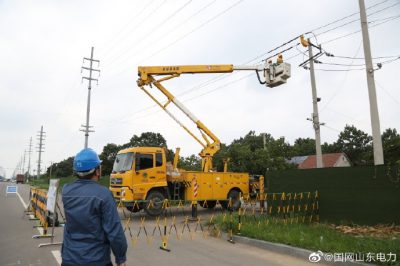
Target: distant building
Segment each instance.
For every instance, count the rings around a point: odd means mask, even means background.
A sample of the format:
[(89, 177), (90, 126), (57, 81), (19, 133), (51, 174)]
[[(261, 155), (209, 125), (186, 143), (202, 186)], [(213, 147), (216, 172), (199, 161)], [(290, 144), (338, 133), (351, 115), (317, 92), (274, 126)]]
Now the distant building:
[[(329, 154), (324, 154), (322, 155), (323, 165), (324, 168), (335, 167), (349, 167), (351, 166), (351, 162), (345, 153), (333, 153)], [(298, 165), (298, 169), (309, 169), (316, 168), (316, 155), (311, 155), (309, 156), (297, 156), (292, 158), (289, 162)]]

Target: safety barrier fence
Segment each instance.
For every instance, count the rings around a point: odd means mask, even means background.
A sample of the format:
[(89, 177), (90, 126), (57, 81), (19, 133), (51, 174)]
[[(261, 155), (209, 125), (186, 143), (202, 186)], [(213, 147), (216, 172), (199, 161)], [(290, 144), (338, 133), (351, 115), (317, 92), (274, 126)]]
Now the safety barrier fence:
[[(258, 194), (253, 197), (241, 197), (238, 201), (226, 200), (201, 200), (195, 201), (173, 200), (165, 200), (161, 202), (145, 201), (130, 201), (131, 210), (143, 208), (161, 208), (161, 214), (156, 217), (147, 216), (144, 212), (135, 213), (127, 210), (124, 206), (127, 202), (117, 202), (117, 207), (122, 211), (122, 222), (124, 231), (128, 234), (133, 247), (144, 241), (148, 244), (161, 243), (161, 250), (170, 251), (167, 244), (171, 238), (178, 240), (188, 239), (192, 240), (198, 237), (208, 238), (209, 236), (222, 237), (223, 229), (228, 231), (228, 241), (233, 242), (233, 233), (240, 233), (242, 226), (247, 224), (255, 226), (278, 224), (289, 225), (295, 223), (304, 223), (319, 222), (319, 192), (282, 193), (266, 193)], [(47, 233), (50, 226), (59, 226), (58, 213), (65, 220), (62, 212), (58, 204), (56, 204), (55, 213), (47, 211), (47, 190), (32, 188), (30, 192), (30, 202), (27, 212), (34, 216), (33, 220), (39, 221), (37, 227), (43, 228), (43, 233), (33, 238), (54, 237)]]
[(30, 220), (38, 221), (38, 224), (33, 227), (43, 228), (40, 235), (34, 235), (33, 238), (40, 238), (53, 237), (53, 235), (48, 233), (49, 227), (57, 226), (61, 225), (58, 218), (58, 213), (64, 219), (62, 212), (58, 204), (56, 202), (56, 208), (54, 212), (47, 211), (48, 191), (46, 190), (35, 188), (31, 188), (30, 193), (30, 199), (28, 207), (25, 214), (31, 215)]
[[(133, 213), (125, 209), (122, 202), (118, 202), (118, 207), (122, 210), (124, 231), (128, 232), (133, 248), (137, 245), (139, 241), (144, 241), (151, 245), (156, 239), (161, 242), (160, 249), (168, 251), (168, 241), (171, 237), (177, 240), (188, 239), (192, 240), (197, 237), (207, 238), (208, 236), (221, 237), (222, 233), (222, 224), (228, 231), (229, 241), (233, 242), (233, 233), (240, 233), (241, 227), (245, 224), (251, 224), (258, 227), (262, 224), (268, 225), (282, 223), (280, 224), (289, 225), (295, 223), (304, 223), (319, 222), (319, 192), (284, 193), (265, 193), (252, 198), (242, 198), (240, 206), (232, 201), (206, 200), (193, 201), (173, 200), (164, 200), (163, 202), (141, 201), (135, 201), (129, 202), (133, 205), (132, 209), (138, 209), (141, 207), (152, 209), (161, 206), (162, 210), (160, 215), (156, 217), (150, 217), (145, 215), (145, 213)], [(197, 212), (199, 205), (207, 210)]]

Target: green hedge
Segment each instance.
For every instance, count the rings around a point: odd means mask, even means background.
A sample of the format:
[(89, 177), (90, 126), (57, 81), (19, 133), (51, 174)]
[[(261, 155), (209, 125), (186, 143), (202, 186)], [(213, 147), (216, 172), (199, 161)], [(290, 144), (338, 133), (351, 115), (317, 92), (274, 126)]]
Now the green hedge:
[(319, 209), (320, 207), (320, 220), (333, 223), (347, 223), (366, 224), (393, 223), (400, 224), (400, 178), (399, 171), (388, 167), (382, 166), (376, 167), (371, 166), (367, 167), (354, 167), (332, 168), (297, 170), (291, 170), (275, 172), (268, 172), (266, 175), (266, 192), (290, 192), (313, 191), (318, 190), (320, 194)]

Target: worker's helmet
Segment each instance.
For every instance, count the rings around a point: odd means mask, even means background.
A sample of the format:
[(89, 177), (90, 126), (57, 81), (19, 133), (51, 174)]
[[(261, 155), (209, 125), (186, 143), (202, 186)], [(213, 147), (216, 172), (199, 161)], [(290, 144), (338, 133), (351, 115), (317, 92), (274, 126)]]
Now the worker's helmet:
[(77, 173), (89, 174), (94, 171), (94, 169), (98, 167), (101, 163), (101, 161), (95, 151), (89, 148), (86, 148), (82, 150), (75, 156), (73, 164), (73, 170)]

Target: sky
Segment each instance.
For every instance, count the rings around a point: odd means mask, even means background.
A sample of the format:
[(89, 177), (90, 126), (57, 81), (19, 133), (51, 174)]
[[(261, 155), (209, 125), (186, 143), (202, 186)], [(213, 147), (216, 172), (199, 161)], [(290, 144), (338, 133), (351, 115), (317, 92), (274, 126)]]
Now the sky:
[[(89, 137), (89, 146), (99, 153), (107, 143), (124, 144), (133, 136), (146, 132), (157, 132), (163, 135), (170, 149), (181, 148), (181, 156), (196, 154), (201, 150), (200, 145), (158, 107), (136, 84), (138, 66), (156, 66), (218, 64), (249, 65), (263, 64), (263, 60), (281, 51), (284, 61), (291, 64), (291, 75), (286, 84), (271, 89), (259, 83), (254, 71), (223, 74), (205, 74), (183, 75), (163, 84), (224, 143), (228, 144), (254, 130), (256, 134), (269, 133), (275, 138), (283, 137), (292, 145), (297, 138), (314, 138), (314, 131), (311, 123), (312, 103), (310, 72), (298, 65), (309, 58), (307, 49), (298, 44), (299, 40), (294, 38), (303, 34), (324, 51), (336, 57), (321, 56), (317, 59), (323, 63), (315, 65), (317, 93), (321, 100), (319, 104), (320, 121), (326, 124), (321, 129), (321, 142), (333, 143), (346, 125), (352, 125), (372, 135), (358, 1), (340, 0), (273, 1), (259, 0), (174, 0), (118, 1), (100, 0), (84, 1), (20, 0), (10, 1), (0, 0), (0, 124), (0, 174), (5, 171), (10, 177), (21, 164), (26, 153), (24, 169), (27, 170), (29, 144), (32, 137), (31, 175), (37, 167), (37, 136), (42, 125), (45, 132), (44, 149), (42, 156), (42, 168), (74, 155), (84, 147), (84, 133), (79, 130), (86, 120), (88, 83), (81, 78), (89, 73), (80, 67), (89, 65), (82, 59), (89, 56), (94, 46), (94, 58), (101, 61), (93, 67), (101, 70), (97, 85), (94, 81), (91, 92), (90, 124), (94, 130)], [(380, 121), (381, 132), (388, 128), (400, 129), (400, 93), (398, 81), (400, 48), (400, 0), (366, 0), (371, 48), (374, 65), (382, 62), (382, 67), (374, 72)], [(170, 111), (194, 132), (199, 133), (190, 121), (171, 105)]]

